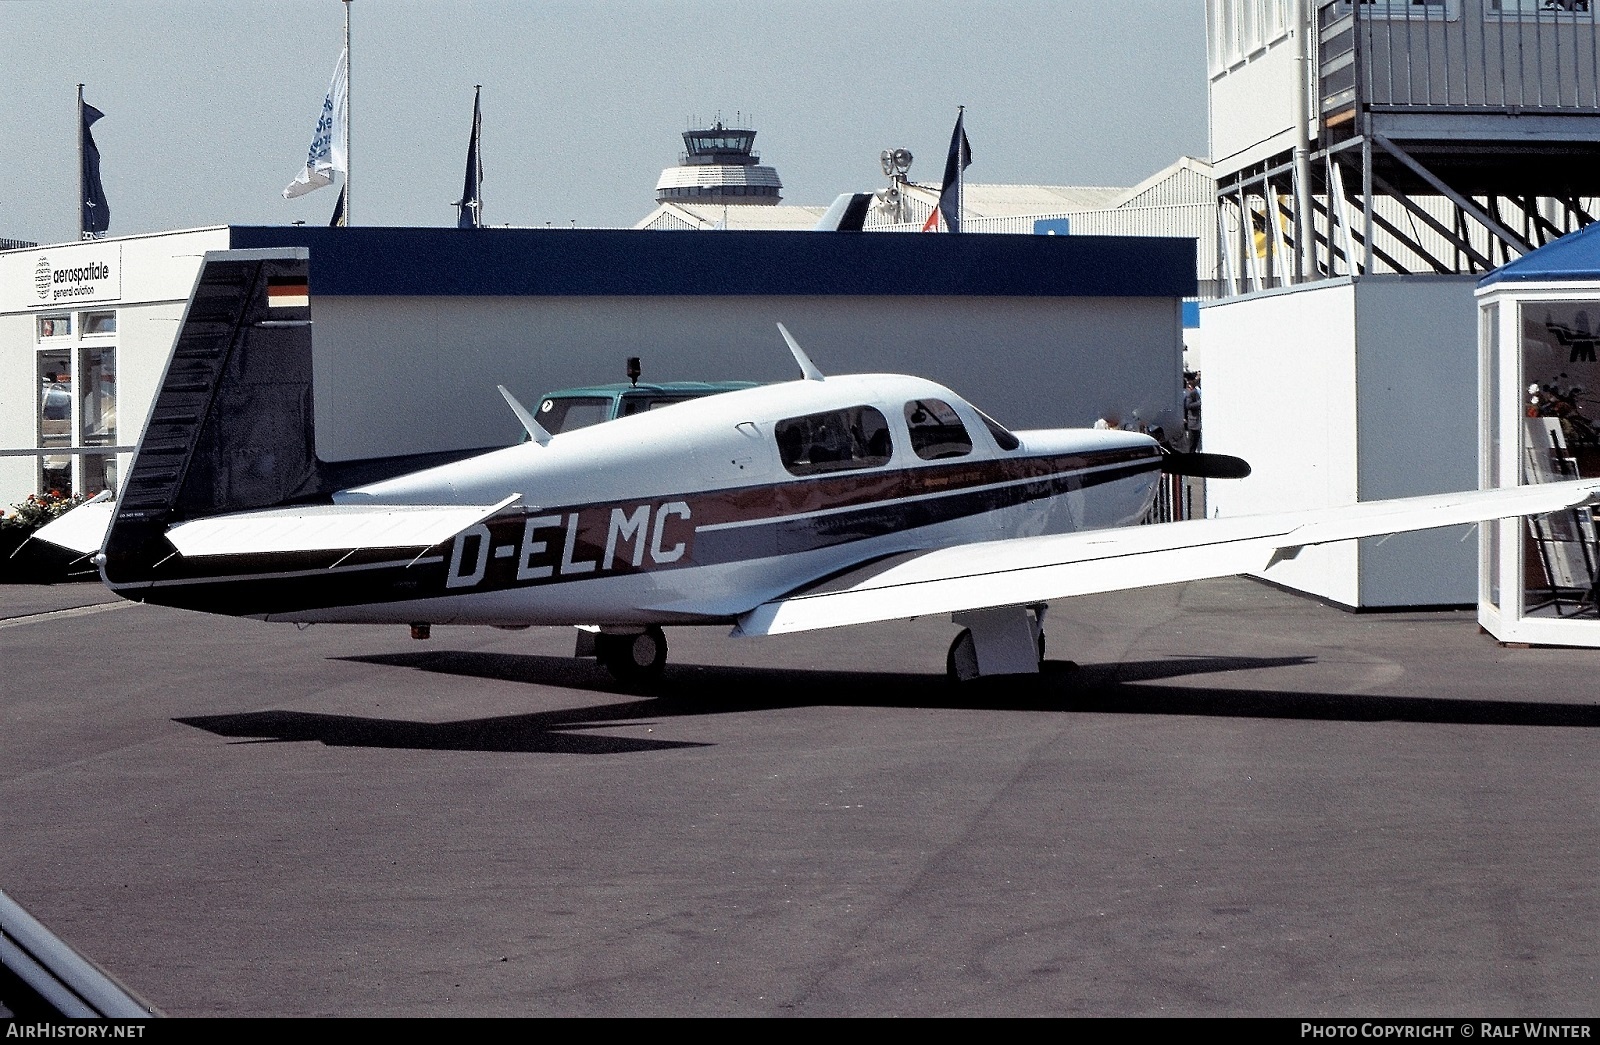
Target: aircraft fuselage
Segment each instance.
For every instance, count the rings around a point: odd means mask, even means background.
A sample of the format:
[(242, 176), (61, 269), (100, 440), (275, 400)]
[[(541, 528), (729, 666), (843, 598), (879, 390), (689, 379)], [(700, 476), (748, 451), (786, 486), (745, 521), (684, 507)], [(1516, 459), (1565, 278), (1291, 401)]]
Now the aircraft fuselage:
[(171, 559), (139, 582), (111, 585), (129, 598), (273, 620), (521, 625), (586, 623), (619, 626), (730, 621), (753, 606), (858, 565), (901, 553), (982, 541), (1127, 525), (1147, 512), (1161, 465), (1155, 441), (1135, 433), (1077, 430), (1023, 432), (1009, 450), (980, 413), (949, 390), (919, 378), (873, 374), (751, 388), (645, 413), (335, 494), (335, 504), (488, 504), (520, 492), (519, 502), (420, 555), (376, 550)]

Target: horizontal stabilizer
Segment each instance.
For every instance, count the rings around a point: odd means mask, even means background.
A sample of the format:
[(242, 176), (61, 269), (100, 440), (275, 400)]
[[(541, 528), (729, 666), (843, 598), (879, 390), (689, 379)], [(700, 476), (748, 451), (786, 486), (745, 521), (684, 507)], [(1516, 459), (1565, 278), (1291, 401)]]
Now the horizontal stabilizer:
[(165, 537), (184, 557), (320, 551), (344, 551), (368, 548), (426, 548), (448, 541), (458, 533), (502, 511), (522, 496), (514, 493), (497, 504), (472, 506), (399, 505), (319, 505), (273, 509), (205, 518), (173, 526)]
[(760, 606), (739, 617), (736, 635), (766, 635), (1001, 606), (1026, 605), (1065, 597), (1262, 571), (1284, 550), (1349, 539), (1555, 511), (1595, 501), (1600, 495), (1600, 480), (1577, 481), (1369, 502), (1327, 509), (1119, 528), (982, 543), (933, 550), (869, 570), (822, 590), (805, 590)]
[(99, 495), (47, 524), (33, 533), (30, 537), (86, 555), (100, 551), (117, 505), (107, 491)]

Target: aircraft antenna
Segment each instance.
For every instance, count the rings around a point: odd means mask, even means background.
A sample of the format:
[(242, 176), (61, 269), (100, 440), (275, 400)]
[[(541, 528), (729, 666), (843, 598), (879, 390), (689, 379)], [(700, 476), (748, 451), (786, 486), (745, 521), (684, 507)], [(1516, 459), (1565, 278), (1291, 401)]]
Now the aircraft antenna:
[(780, 321), (777, 326), (788, 347), (799, 365), (806, 380), (823, 381), (825, 377)]
[(525, 408), (505, 386), (497, 385), (498, 390), (516, 415), (532, 440), (542, 446), (547, 444), (552, 437), (551, 433), (540, 424), (532, 413)]

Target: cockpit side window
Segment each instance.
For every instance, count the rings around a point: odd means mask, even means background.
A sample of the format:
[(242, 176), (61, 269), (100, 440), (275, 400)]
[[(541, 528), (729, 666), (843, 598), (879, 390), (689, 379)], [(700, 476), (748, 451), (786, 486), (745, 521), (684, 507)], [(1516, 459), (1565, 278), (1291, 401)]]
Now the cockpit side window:
[(997, 444), (1001, 450), (1006, 451), (1016, 450), (1021, 444), (1019, 439), (1011, 432), (980, 409), (973, 407), (982, 420)]
[(887, 464), (892, 455), (892, 443), (889, 429), (883, 414), (873, 407), (864, 405), (778, 421), (773, 429), (782, 462), (790, 473), (799, 476), (876, 467)]
[(961, 419), (947, 403), (933, 398), (906, 402), (904, 412), (910, 435), (912, 449), (920, 459), (933, 460), (965, 456), (972, 451), (972, 441)]

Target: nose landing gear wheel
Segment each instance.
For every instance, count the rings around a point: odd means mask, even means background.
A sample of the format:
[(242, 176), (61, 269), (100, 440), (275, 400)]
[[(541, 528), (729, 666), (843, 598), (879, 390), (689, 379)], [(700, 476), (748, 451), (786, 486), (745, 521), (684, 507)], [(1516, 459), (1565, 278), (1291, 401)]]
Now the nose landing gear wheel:
[(667, 645), (662, 628), (652, 625), (642, 632), (634, 634), (601, 634), (596, 637), (596, 657), (618, 681), (630, 685), (654, 683), (661, 677), (667, 657)]

